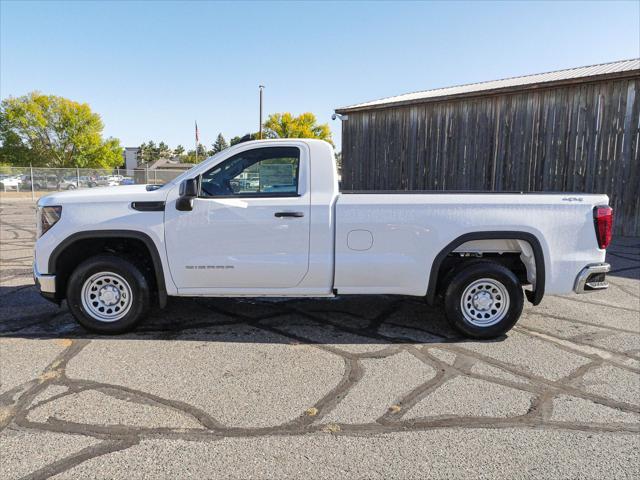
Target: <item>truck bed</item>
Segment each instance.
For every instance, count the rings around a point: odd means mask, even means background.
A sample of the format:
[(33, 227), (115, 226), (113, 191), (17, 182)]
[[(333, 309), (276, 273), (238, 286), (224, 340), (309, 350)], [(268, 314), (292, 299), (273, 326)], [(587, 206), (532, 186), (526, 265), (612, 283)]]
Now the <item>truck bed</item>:
[(500, 191), (478, 190), (340, 190), (340, 194), (348, 195), (357, 194), (363, 194), (367, 195), (378, 194), (411, 194), (424, 195), (447, 194), (462, 194), (485, 195), (489, 194), (508, 195), (559, 195), (568, 196), (591, 195), (580, 192), (543, 191)]
[(339, 195), (336, 204), (336, 239), (335, 286), (341, 293), (394, 293), (418, 295), (427, 291), (428, 277), (424, 272), (429, 269), (440, 252), (458, 238), (476, 233), (480, 239), (484, 233), (495, 239), (502, 232), (521, 232), (525, 235), (532, 235), (540, 244), (546, 269), (546, 293), (562, 294), (571, 292), (576, 275), (587, 264), (604, 261), (605, 251), (598, 249), (593, 222), (593, 207), (608, 204), (608, 196), (595, 194), (538, 192), (534, 194), (437, 191), (411, 192), (399, 191), (379, 192), (350, 192)]

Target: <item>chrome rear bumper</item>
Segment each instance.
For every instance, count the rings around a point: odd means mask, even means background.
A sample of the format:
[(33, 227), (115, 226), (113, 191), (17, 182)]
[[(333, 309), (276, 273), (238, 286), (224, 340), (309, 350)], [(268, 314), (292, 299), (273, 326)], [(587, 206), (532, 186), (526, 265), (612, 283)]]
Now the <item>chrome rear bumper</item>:
[(591, 264), (582, 269), (576, 278), (574, 286), (574, 292), (578, 294), (587, 293), (599, 290), (607, 289), (609, 285), (606, 281), (606, 275), (610, 270), (610, 265), (607, 263), (601, 263), (597, 264)]

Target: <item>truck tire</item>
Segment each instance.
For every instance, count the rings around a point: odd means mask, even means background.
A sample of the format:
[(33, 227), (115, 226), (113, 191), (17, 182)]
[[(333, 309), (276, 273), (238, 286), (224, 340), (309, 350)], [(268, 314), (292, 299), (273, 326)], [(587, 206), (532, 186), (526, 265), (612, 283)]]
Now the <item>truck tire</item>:
[(74, 270), (69, 279), (67, 289), (67, 301), (70, 311), (78, 322), (88, 330), (103, 334), (118, 334), (131, 330), (149, 311), (151, 295), (148, 280), (134, 263), (114, 255), (105, 254), (92, 257), (84, 261)]
[(451, 325), (467, 337), (478, 339), (487, 339), (502, 336), (514, 326), (521, 314), (524, 302), (524, 294), (519, 281), (515, 274), (507, 268), (499, 264), (488, 261), (475, 262), (456, 273), (451, 279), (446, 289), (444, 301), (445, 305), (445, 314)]

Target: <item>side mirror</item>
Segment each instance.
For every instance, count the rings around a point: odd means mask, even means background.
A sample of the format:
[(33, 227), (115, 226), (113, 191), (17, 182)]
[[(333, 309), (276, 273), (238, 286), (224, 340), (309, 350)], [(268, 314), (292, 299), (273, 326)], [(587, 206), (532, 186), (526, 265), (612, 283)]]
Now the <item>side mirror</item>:
[(193, 208), (193, 199), (197, 197), (198, 193), (198, 184), (196, 179), (186, 179), (181, 182), (179, 189), (179, 197), (176, 202), (176, 209), (180, 211), (191, 211)]
[(198, 191), (198, 187), (196, 179), (185, 179), (180, 183), (179, 193), (180, 197), (194, 198), (197, 197)]

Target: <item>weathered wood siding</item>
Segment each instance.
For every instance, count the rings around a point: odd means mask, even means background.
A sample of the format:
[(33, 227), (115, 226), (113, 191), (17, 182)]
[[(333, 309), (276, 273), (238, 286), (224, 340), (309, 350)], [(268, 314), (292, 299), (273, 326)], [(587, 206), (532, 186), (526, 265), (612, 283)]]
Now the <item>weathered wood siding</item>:
[(614, 209), (616, 234), (640, 235), (640, 76), (627, 79), (604, 81), (500, 95), (444, 101), (348, 113), (348, 120), (343, 122), (342, 159), (342, 188), (346, 190), (471, 190), (593, 192), (609, 194)]

